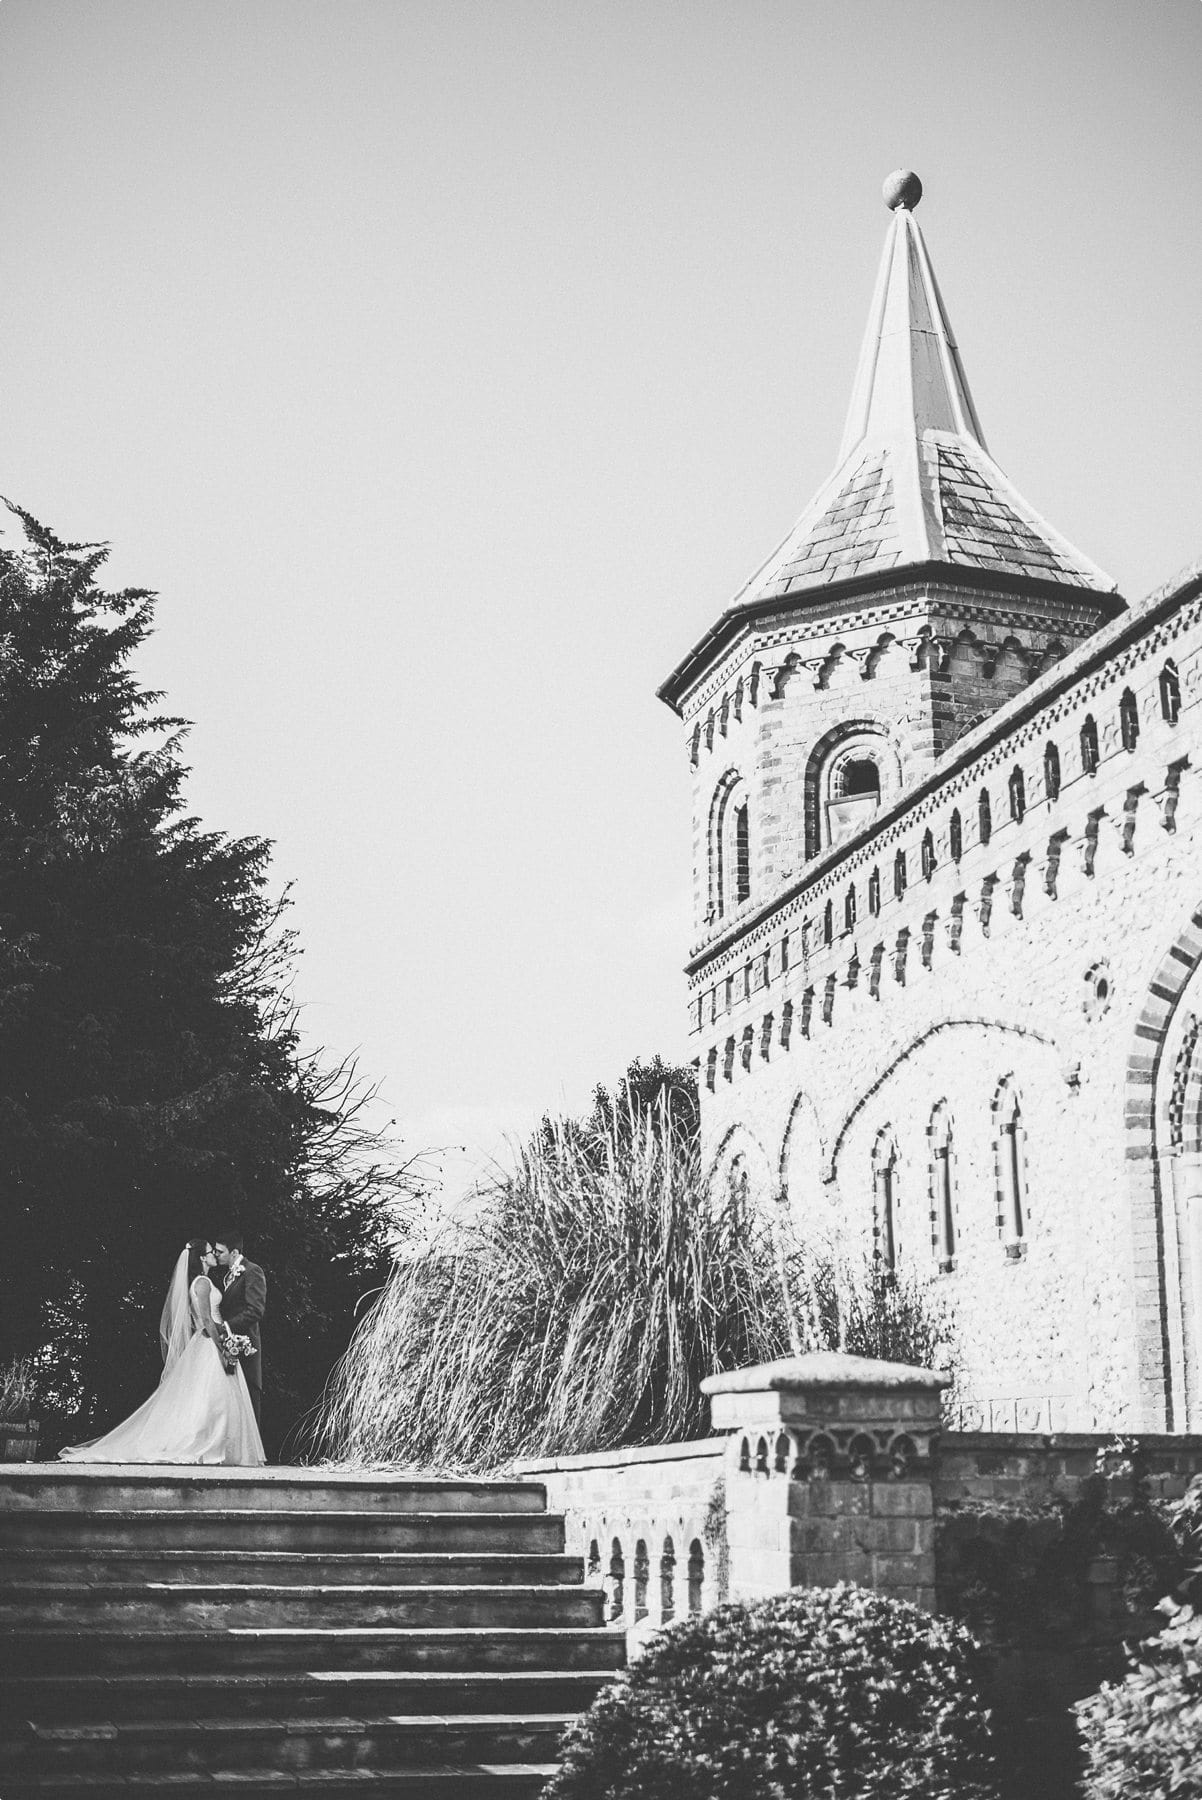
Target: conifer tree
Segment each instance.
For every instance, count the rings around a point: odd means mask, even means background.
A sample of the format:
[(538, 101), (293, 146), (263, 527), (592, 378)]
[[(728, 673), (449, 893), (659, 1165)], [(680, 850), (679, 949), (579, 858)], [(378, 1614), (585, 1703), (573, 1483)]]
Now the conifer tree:
[(159, 713), (160, 696), (140, 687), (130, 664), (152, 626), (153, 596), (138, 589), (107, 595), (97, 584), (105, 547), (65, 543), (17, 508), (26, 543), (0, 552), (0, 1184), (5, 1245), (0, 1257), (0, 1359), (34, 1353), (42, 1392), (76, 1439), (108, 1427), (148, 1394), (158, 1376), (157, 1322), (168, 1273), (187, 1236), (241, 1224), (250, 1254), (270, 1272), (265, 1427), (269, 1455), (316, 1396), (349, 1334), (356, 1302), (383, 1279), (389, 1202), (415, 1186), (411, 1171), (391, 1164), (363, 1121), (365, 1097), (351, 1070), (302, 1054), (288, 992), (293, 942), (267, 886), (268, 843), (204, 830), (184, 811), (183, 723)]

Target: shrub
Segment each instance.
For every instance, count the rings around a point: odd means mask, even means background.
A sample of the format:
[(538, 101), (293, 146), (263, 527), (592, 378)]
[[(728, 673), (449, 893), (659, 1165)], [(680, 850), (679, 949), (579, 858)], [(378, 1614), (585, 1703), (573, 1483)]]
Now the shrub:
[(738, 1187), (703, 1196), (696, 1137), (680, 1128), (665, 1097), (645, 1108), (594, 1123), (546, 1122), (523, 1149), (514, 1174), (500, 1176), (483, 1196), (476, 1218), (397, 1266), (330, 1381), (321, 1421), (325, 1453), (352, 1465), (389, 1463), (445, 1470), (495, 1468), (520, 1455), (581, 1453), (629, 1444), (677, 1441), (703, 1433), (708, 1423), (700, 1382), (707, 1375), (787, 1354), (788, 1338), (769, 1236)]
[(877, 1593), (842, 1584), (832, 1589), (795, 1589), (757, 1604), (729, 1606), (674, 1627), (656, 1638), (633, 1668), (604, 1690), (565, 1736), (561, 1766), (544, 1791), (545, 1800), (815, 1800), (984, 1800), (995, 1793), (986, 1714), (980, 1701), (981, 1653), (963, 1627)]
[(1132, 1654), (1133, 1668), (1122, 1683), (1107, 1685), (1076, 1707), (1086, 1753), (1085, 1791), (1090, 1800), (1202, 1800), (1202, 1614), (1188, 1606), (1165, 1600), (1161, 1607), (1170, 1620), (1162, 1631)]

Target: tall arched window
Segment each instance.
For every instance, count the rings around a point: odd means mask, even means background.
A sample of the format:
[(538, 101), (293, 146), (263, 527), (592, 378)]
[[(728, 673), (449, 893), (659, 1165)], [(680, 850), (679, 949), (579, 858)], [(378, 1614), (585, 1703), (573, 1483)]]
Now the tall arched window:
[(829, 945), (833, 942), (834, 932), (833, 902), (829, 900), (825, 904), (823, 916), (823, 940), (825, 945)]
[(995, 1131), (995, 1150), (997, 1181), (997, 1224), (999, 1235), (1009, 1255), (1016, 1257), (1021, 1254), (1026, 1234), (1026, 1210), (1024, 1138), (1020, 1103), (1012, 1082), (1007, 1078), (999, 1088), (993, 1104)]
[(1058, 746), (1050, 740), (1045, 747), (1043, 764), (1045, 792), (1050, 803), (1058, 799), (1061, 789), (1061, 767)]
[(1169, 725), (1175, 725), (1179, 719), (1181, 704), (1181, 690), (1179, 673), (1175, 661), (1171, 658), (1166, 660), (1161, 670), (1159, 678), (1160, 703), (1163, 718)]
[(900, 899), (906, 892), (908, 877), (906, 853), (904, 849), (900, 849), (895, 853), (893, 882), (895, 898)]
[(749, 804), (746, 786), (736, 774), (728, 773), (718, 785), (711, 808), (710, 829), (710, 904), (709, 915), (711, 922), (722, 919), (748, 900), (751, 892), (751, 857)]
[(987, 845), (990, 840), (992, 829), (991, 803), (988, 789), (983, 787), (980, 792), (978, 803), (978, 817), (979, 835), (982, 845)]
[(898, 1195), (897, 1190), (898, 1155), (896, 1144), (891, 1131), (887, 1128), (878, 1136), (873, 1154), (874, 1230), (874, 1254), (878, 1267), (891, 1272), (896, 1271), (900, 1250), (897, 1210)]
[(929, 882), (933, 877), (936, 865), (936, 857), (933, 833), (929, 828), (925, 831), (921, 844), (920, 859), (923, 878)]
[(1121, 741), (1124, 749), (1131, 753), (1136, 747), (1139, 735), (1139, 725), (1138, 706), (1134, 693), (1130, 688), (1126, 688), (1121, 696), (1119, 709)]
[(952, 812), (949, 828), (949, 849), (952, 860), (957, 863), (961, 860), (963, 849), (963, 831), (961, 815), (958, 808)]
[(1094, 715), (1087, 715), (1080, 729), (1080, 749), (1083, 772), (1088, 775), (1096, 774), (1100, 762), (1098, 731)]
[(849, 933), (855, 929), (857, 918), (857, 899), (856, 888), (854, 884), (849, 885), (845, 898), (844, 911), (845, 930)]
[(1021, 823), (1026, 811), (1025, 780), (1022, 768), (1016, 765), (1011, 772), (1008, 783), (1009, 802), (1011, 818), (1017, 823)]
[(954, 1267), (956, 1251), (956, 1225), (951, 1121), (946, 1102), (941, 1101), (933, 1110), (929, 1125), (932, 1244), (937, 1265), (941, 1272), (950, 1272)]

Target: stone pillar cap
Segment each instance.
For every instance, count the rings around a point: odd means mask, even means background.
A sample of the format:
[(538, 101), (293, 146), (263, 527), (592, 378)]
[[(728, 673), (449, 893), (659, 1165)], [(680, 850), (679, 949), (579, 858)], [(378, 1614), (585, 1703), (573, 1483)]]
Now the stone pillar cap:
[(707, 1377), (701, 1383), (702, 1391), (708, 1396), (769, 1391), (804, 1391), (817, 1388), (835, 1388), (889, 1390), (937, 1390), (951, 1386), (951, 1377), (946, 1373), (916, 1366), (867, 1358), (840, 1352), (815, 1352)]

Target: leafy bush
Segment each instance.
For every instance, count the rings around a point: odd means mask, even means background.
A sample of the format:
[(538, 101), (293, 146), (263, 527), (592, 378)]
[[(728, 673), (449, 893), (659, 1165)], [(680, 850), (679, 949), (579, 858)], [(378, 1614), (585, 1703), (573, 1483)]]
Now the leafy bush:
[(987, 1719), (980, 1700), (981, 1654), (964, 1628), (882, 1595), (844, 1584), (830, 1589), (797, 1589), (753, 1605), (730, 1606), (680, 1624), (653, 1640), (641, 1660), (603, 1692), (565, 1735), (560, 1768), (544, 1791), (546, 1800), (809, 1800), (983, 1800), (995, 1792)]
[(1086, 1751), (1085, 1791), (1090, 1800), (1202, 1800), (1202, 1615), (1189, 1606), (1165, 1600), (1160, 1607), (1170, 1620), (1163, 1630), (1133, 1653), (1133, 1668), (1122, 1683), (1107, 1685), (1076, 1707)]
[(35, 1382), (31, 1357), (12, 1360), (0, 1370), (0, 1422), (23, 1422), (29, 1418), (35, 1395)]

